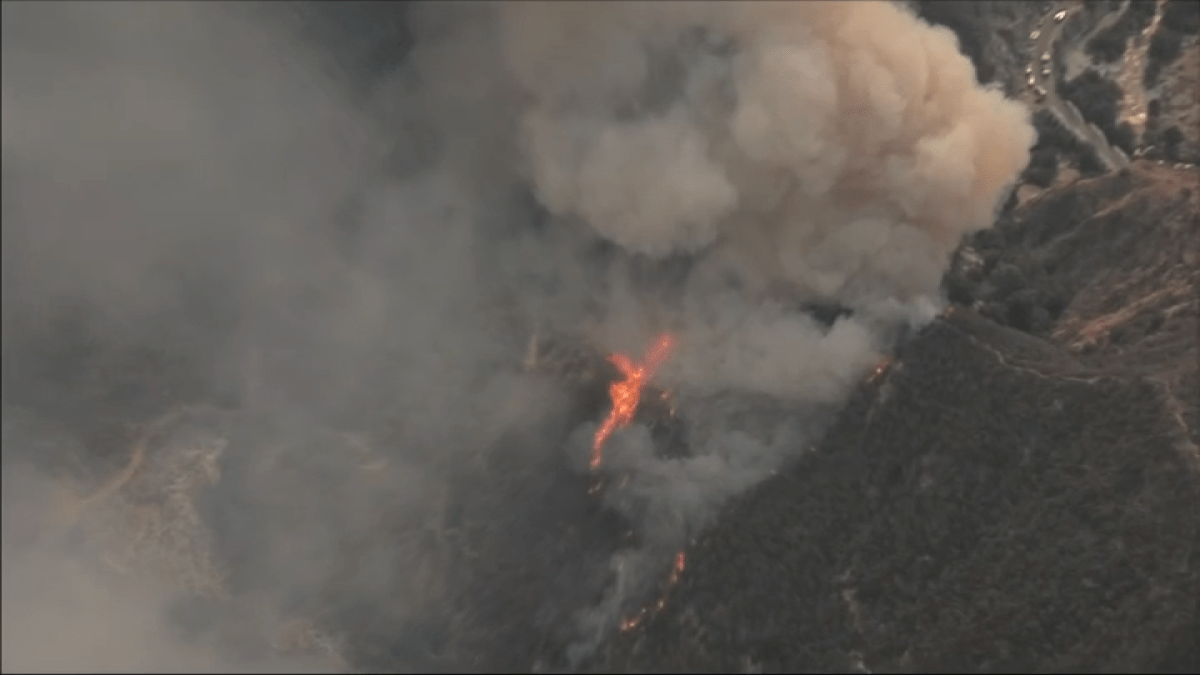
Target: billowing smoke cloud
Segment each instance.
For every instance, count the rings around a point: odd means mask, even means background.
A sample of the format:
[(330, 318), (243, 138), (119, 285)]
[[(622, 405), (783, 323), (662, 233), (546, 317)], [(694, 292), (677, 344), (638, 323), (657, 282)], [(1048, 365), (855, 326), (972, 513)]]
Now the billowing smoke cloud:
[[(857, 308), (934, 296), (946, 258), (963, 234), (989, 225), (998, 202), (1027, 160), (1034, 134), (1023, 106), (976, 84), (973, 69), (948, 30), (929, 26), (898, 5), (889, 3), (684, 3), (505, 4), (502, 20), (506, 61), (533, 103), (522, 117), (522, 144), (539, 201), (557, 216), (581, 218), (603, 236), (632, 252), (656, 257), (721, 248), (746, 260), (739, 271), (761, 286), (784, 286), (792, 297), (837, 302)], [(772, 390), (806, 388), (796, 370), (772, 363), (778, 382), (764, 375), (752, 380)], [(705, 353), (696, 369), (718, 369), (717, 382), (740, 377)]]
[[(679, 306), (655, 309), (651, 323), (682, 333), (671, 379), (681, 391), (699, 394), (731, 389), (792, 399), (815, 410), (839, 402), (891, 341), (898, 325), (922, 323), (932, 317), (944, 262), (963, 234), (986, 227), (1026, 161), (1035, 136), (1025, 107), (979, 84), (950, 31), (929, 26), (899, 5), (888, 3), (620, 3), (506, 3), (501, 13), (505, 61), (532, 102), (521, 116), (522, 147), (536, 195), (546, 208), (563, 219), (578, 219), (630, 253), (653, 257), (706, 254)], [(646, 527), (652, 546), (679, 547), (704, 524), (717, 504), (759, 480), (821, 430), (815, 418), (783, 435), (759, 428), (757, 440), (732, 427), (721, 413), (692, 403), (685, 417), (723, 420), (705, 439), (692, 423), (692, 458), (657, 461), (648, 438), (631, 433), (613, 468), (636, 476), (617, 504)], [(782, 304), (784, 300), (839, 304), (855, 312), (828, 328)], [(620, 583), (594, 625), (610, 624), (620, 605)], [(719, 290), (721, 276), (741, 278), (735, 294)], [(622, 580), (632, 562), (622, 558), (617, 566)]]
[[(293, 668), (230, 650), (228, 632), (268, 633), (277, 621), (325, 604), (329, 593), (386, 600), (391, 625), (407, 625), (445, 605), (457, 581), (420, 543), (442, 523), (457, 482), (514, 435), (553, 450), (524, 449), (524, 462), (582, 465), (596, 421), (576, 425), (569, 441), (530, 434), (570, 415), (559, 386), (516, 370), (534, 328), (602, 349), (637, 354), (663, 329), (676, 333), (679, 346), (659, 378), (674, 391), (690, 455), (665, 460), (648, 429), (637, 424), (613, 436), (603, 470), (611, 479), (601, 498), (639, 527), (642, 545), (612, 557), (615, 579), (600, 605), (582, 614), (573, 657), (584, 657), (631, 611), (721, 505), (809, 447), (853, 386), (902, 332), (934, 315), (941, 269), (961, 234), (984, 227), (1025, 161), (1034, 136), (1024, 108), (979, 85), (951, 35), (888, 3), (432, 3), (411, 12), (416, 44), (406, 62), (368, 82), (348, 78), (274, 11), (249, 3), (5, 3), (3, 6), (5, 669)], [(60, 531), (41, 525), (61, 481), (37, 466), (47, 455), (66, 456), (105, 417), (155, 418), (168, 394), (92, 397), (78, 352), (114, 353), (150, 347), (186, 364), (183, 403), (219, 404), (227, 440), (219, 483), (253, 495), (221, 533), (240, 561), (238, 627), (196, 642), (166, 629), (178, 594), (158, 587), (136, 591), (104, 562), (83, 567)], [(799, 309), (812, 302), (851, 310), (829, 326)], [(62, 348), (64, 325), (82, 326), (83, 343)], [(11, 425), (17, 412), (41, 421)]]

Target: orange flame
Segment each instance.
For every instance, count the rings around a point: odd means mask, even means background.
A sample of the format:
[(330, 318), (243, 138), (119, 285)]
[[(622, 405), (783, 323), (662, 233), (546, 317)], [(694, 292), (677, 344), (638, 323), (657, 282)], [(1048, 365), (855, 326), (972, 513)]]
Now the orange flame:
[(623, 632), (628, 632), (637, 628), (648, 618), (656, 615), (666, 606), (666, 595), (679, 581), (686, 566), (686, 554), (682, 550), (677, 553), (662, 594), (652, 606), (643, 607), (631, 616), (621, 619), (619, 628)]
[(669, 584), (673, 586), (678, 581), (686, 566), (686, 555), (684, 551), (679, 551), (676, 555), (675, 562), (669, 578)]
[(631, 423), (639, 405), (642, 389), (666, 359), (675, 343), (674, 337), (668, 333), (663, 333), (656, 341), (647, 353), (641, 364), (634, 363), (624, 355), (618, 353), (608, 358), (621, 372), (625, 379), (611, 383), (609, 390), (613, 407), (606, 420), (595, 434), (590, 465), (592, 470), (599, 469), (603, 460), (603, 446), (614, 431)]
[(644, 609), (632, 616), (622, 619), (620, 623), (620, 630), (623, 632), (627, 632), (636, 628), (642, 623), (646, 615), (646, 610)]
[(891, 366), (893, 361), (893, 357), (884, 357), (879, 361), (874, 369), (867, 379), (868, 384), (873, 384), (885, 374)]

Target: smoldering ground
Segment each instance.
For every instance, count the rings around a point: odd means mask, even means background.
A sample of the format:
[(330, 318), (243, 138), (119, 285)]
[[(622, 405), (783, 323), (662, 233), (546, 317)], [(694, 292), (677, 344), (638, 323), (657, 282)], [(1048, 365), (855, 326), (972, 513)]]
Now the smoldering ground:
[[(674, 392), (689, 455), (666, 459), (638, 424), (614, 436), (604, 474), (629, 480), (598, 498), (635, 527), (640, 543), (622, 552), (602, 537), (578, 550), (571, 578), (546, 582), (533, 611), (545, 623), (570, 624), (563, 645), (577, 664), (632, 610), (721, 503), (804, 450), (850, 390), (901, 332), (932, 317), (943, 263), (962, 234), (985, 226), (1025, 161), (1034, 136), (1024, 109), (978, 84), (952, 36), (887, 3), (437, 3), (404, 10), (416, 44), (400, 64), (371, 78), (351, 77), (278, 9), (219, 3), (5, 3), (3, 28), (4, 460), (6, 538), (4, 608), (5, 668), (240, 668), (275, 664), (249, 645), (281, 620), (301, 614), (367, 634), (410, 630), (418, 643), (430, 616), (443, 616), (437, 641), (469, 654), (459, 667), (489, 668), (471, 658), (496, 615), (480, 607), (490, 588), (462, 578), (492, 561), (540, 555), (523, 536), (583, 490), (571, 473), (599, 415), (557, 382), (517, 369), (531, 332), (598, 349), (636, 354), (662, 329), (676, 333), (680, 343), (659, 379)], [(108, 571), (100, 554), (43, 524), (63, 474), (46, 457), (95, 456), (93, 428), (109, 418), (151, 421), (176, 402), (218, 408), (184, 415), (186, 425), (220, 427), (222, 443), (191, 439), (220, 470), (195, 496), (213, 541), (222, 629), (180, 630), (173, 575)], [(454, 502), (473, 503), (497, 523), (523, 519), (510, 537), (471, 542)], [(105, 381), (98, 363), (149, 352), (159, 367)], [(443, 564), (428, 543), (453, 535), (474, 563)], [(831, 326), (796, 309), (808, 301), (848, 308)], [(552, 590), (574, 585), (576, 597), (553, 608)], [(416, 653), (392, 651), (394, 668)]]

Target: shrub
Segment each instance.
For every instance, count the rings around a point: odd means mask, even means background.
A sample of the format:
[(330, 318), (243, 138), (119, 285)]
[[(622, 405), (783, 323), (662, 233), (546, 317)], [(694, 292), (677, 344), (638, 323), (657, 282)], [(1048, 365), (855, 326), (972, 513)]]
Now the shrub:
[(1200, 34), (1200, 4), (1192, 0), (1168, 0), (1163, 16), (1162, 23), (1183, 34), (1195, 35)]
[(1179, 161), (1180, 156), (1179, 152), (1183, 137), (1181, 130), (1177, 126), (1173, 126), (1166, 129), (1163, 134), (1163, 149), (1165, 157), (1170, 161)]

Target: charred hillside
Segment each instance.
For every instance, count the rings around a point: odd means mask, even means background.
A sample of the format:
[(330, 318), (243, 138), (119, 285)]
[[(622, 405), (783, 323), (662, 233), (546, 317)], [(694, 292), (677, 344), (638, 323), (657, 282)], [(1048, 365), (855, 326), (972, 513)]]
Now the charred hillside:
[(1126, 669), (1184, 672), (1200, 667), (1195, 645), (1200, 574), (1194, 559), (1200, 542), (1200, 502), (1195, 271), (1198, 200), (1189, 174), (1142, 167), (1051, 191), (972, 243), (983, 251), (978, 281), (956, 300), (979, 305), (994, 321), (957, 304), (902, 349), (884, 377), (863, 387), (815, 452), (733, 505), (690, 552), (692, 563), (661, 616), (615, 641), (599, 669), (774, 672), (962, 670), (970, 672)]

